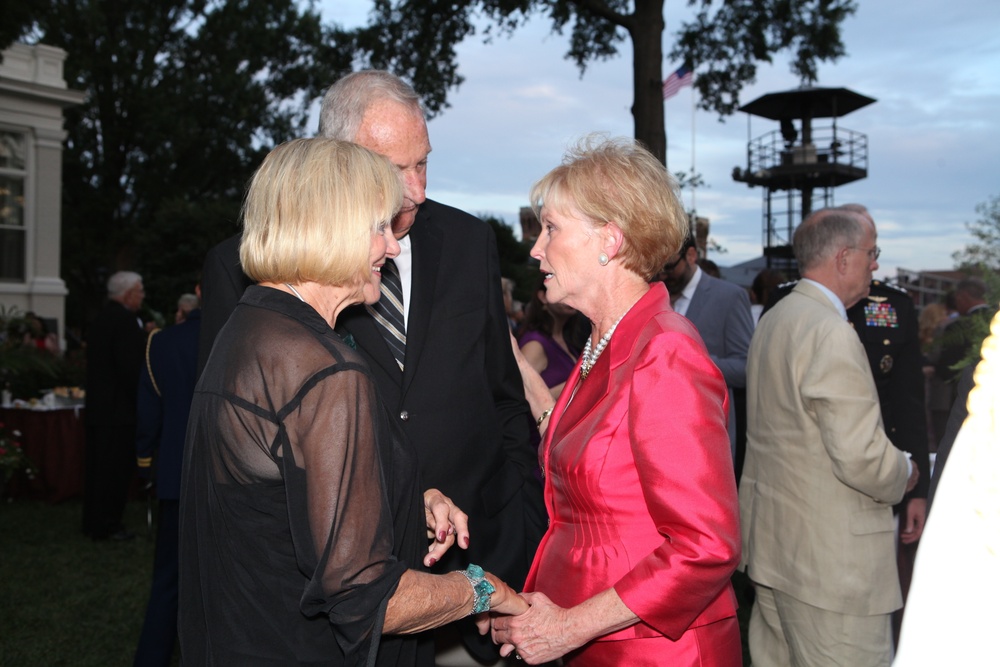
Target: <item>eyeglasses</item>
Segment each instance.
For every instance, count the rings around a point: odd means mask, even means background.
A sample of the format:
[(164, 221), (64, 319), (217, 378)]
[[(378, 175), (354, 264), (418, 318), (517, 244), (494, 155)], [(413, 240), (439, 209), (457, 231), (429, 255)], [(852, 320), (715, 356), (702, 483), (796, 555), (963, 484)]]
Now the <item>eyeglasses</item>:
[(668, 263), (663, 266), (662, 272), (667, 273), (672, 272), (679, 264), (684, 258), (684, 254), (679, 254), (676, 260)]
[(880, 247), (876, 245), (870, 249), (866, 249), (858, 247), (850, 247), (850, 249), (859, 250), (865, 251), (871, 261), (877, 261), (880, 255), (881, 251)]

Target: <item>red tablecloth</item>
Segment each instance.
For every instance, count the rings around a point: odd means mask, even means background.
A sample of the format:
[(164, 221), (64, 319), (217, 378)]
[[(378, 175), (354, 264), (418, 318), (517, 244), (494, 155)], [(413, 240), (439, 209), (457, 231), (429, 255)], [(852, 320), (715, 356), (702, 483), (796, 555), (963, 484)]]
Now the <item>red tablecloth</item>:
[(10, 429), (21, 431), (21, 441), (24, 451), (37, 469), (34, 480), (27, 480), (23, 474), (16, 475), (9, 483), (4, 495), (42, 499), (55, 502), (83, 495), (85, 433), (83, 407), (41, 411), (11, 408), (0, 408), (0, 421)]

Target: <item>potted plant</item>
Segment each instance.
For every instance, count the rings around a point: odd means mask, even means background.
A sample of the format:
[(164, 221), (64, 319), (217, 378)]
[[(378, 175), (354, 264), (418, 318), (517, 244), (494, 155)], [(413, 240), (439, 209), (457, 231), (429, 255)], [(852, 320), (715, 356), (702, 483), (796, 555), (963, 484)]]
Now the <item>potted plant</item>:
[(17, 474), (22, 472), (29, 480), (34, 479), (35, 470), (33, 464), (24, 452), (19, 439), (21, 435), (19, 431), (7, 428), (5, 424), (0, 423), (0, 497), (3, 497), (7, 482)]
[(37, 320), (33, 320), (20, 313), (16, 307), (7, 307), (0, 305), (0, 389), (12, 392), (14, 397), (28, 399), (37, 397), (39, 390), (53, 386), (58, 366), (58, 359), (52, 354), (40, 349), (32, 343)]

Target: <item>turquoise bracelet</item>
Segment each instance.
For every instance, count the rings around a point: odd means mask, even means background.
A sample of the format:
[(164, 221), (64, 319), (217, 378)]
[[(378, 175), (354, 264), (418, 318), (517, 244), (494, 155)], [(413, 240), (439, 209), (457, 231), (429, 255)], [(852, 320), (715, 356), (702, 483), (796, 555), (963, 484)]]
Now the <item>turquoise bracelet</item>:
[(495, 591), (495, 587), (486, 579), (484, 570), (479, 566), (474, 564), (470, 564), (465, 571), (460, 571), (469, 581), (473, 588), (475, 599), (473, 609), (471, 613), (474, 615), (489, 611), (491, 600), (490, 596)]

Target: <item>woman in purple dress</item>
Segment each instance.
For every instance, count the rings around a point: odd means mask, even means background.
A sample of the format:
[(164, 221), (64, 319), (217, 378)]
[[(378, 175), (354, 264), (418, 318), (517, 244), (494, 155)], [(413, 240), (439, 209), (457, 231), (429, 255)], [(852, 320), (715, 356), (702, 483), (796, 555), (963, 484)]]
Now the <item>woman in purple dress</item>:
[(538, 289), (527, 307), (524, 326), (517, 343), (527, 361), (541, 376), (549, 388), (553, 398), (558, 398), (566, 381), (578, 358), (580, 349), (573, 341), (571, 323), (577, 312), (571, 307), (561, 304), (548, 302), (544, 285)]

